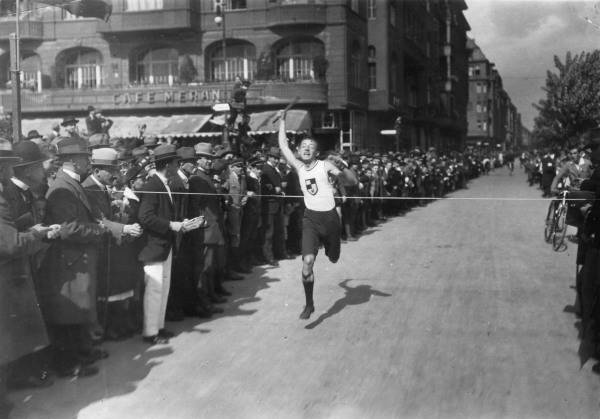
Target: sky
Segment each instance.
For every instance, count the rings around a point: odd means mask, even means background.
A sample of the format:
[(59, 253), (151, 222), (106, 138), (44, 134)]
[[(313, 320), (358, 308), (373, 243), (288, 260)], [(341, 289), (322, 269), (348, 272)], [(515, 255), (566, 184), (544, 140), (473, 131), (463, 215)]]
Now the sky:
[(465, 15), (471, 27), (468, 35), (475, 40), (489, 60), (495, 64), (503, 80), (504, 87), (522, 116), (523, 125), (529, 129), (533, 128), (537, 111), (532, 105), (544, 97), (543, 87), (548, 69), (554, 71), (554, 55), (558, 56), (563, 63), (568, 50), (575, 54), (600, 48), (600, 1), (558, 0), (466, 0), (468, 6)]

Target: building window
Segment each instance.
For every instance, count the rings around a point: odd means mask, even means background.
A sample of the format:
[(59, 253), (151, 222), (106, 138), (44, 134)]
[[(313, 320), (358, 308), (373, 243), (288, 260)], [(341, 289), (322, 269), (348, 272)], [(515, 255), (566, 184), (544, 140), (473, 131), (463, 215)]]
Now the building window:
[(369, 19), (376, 19), (376, 12), (377, 8), (376, 4), (377, 0), (368, 0), (367, 10), (368, 18)]
[(392, 3), (390, 3), (389, 8), (389, 21), (391, 26), (394, 27), (396, 26), (396, 18), (397, 18), (395, 5)]
[(213, 81), (235, 80), (236, 75), (243, 79), (252, 80), (255, 76), (257, 68), (256, 51), (254, 45), (244, 42), (227, 42), (224, 58), (223, 49), (221, 45), (217, 46), (210, 55), (210, 61), (208, 67), (210, 72), (209, 79)]
[(468, 75), (469, 77), (473, 77), (473, 67), (470, 66), (468, 69)]
[(140, 84), (166, 84), (171, 85), (178, 81), (178, 60), (179, 56), (178, 51), (172, 48), (158, 48), (145, 51), (139, 54), (136, 58), (134, 67), (135, 71), (135, 75), (134, 80)]
[(350, 0), (350, 4), (351, 8), (352, 11), (358, 14), (359, 12), (359, 1), (357, 0)]
[(361, 51), (360, 44), (355, 40), (352, 45), (351, 57), (350, 74), (350, 85), (356, 87), (362, 87), (363, 83), (361, 75)]
[(37, 90), (41, 81), (41, 58), (36, 54), (24, 54), (24, 57), (21, 62), (21, 80), (23, 88), (32, 90), (33, 91)]
[(482, 111), (482, 105), (479, 103), (477, 103), (476, 107), (476, 111), (479, 113), (483, 112)]
[(479, 66), (475, 66), (473, 70), (474, 77), (475, 76), (480, 76), (481, 70), (480, 72), (480, 68)]
[(483, 131), (487, 131), (487, 122), (483, 121), (485, 122), (482, 122), (482, 127)]
[(73, 89), (92, 88), (96, 88), (100, 86), (102, 78), (102, 58), (100, 52), (93, 50), (79, 49), (66, 57), (65, 74), (65, 87)]
[(247, 7), (246, 0), (231, 0), (231, 10), (235, 10), (246, 9)]
[(276, 52), (276, 74), (283, 80), (310, 80), (315, 79), (314, 69), (313, 68), (314, 58), (318, 56), (324, 56), (325, 52), (323, 44), (319, 41), (315, 40), (308, 40), (306, 41), (290, 41), (283, 44)]
[(163, 0), (125, 0), (124, 5), (124, 11), (135, 11), (154, 10), (158, 10), (163, 9)]
[(376, 90), (377, 88), (377, 67), (376, 63), (370, 63), (372, 62), (368, 63), (368, 86), (369, 90)]
[(368, 47), (368, 86), (369, 90), (377, 90), (377, 75), (376, 52), (376, 48), (372, 45)]

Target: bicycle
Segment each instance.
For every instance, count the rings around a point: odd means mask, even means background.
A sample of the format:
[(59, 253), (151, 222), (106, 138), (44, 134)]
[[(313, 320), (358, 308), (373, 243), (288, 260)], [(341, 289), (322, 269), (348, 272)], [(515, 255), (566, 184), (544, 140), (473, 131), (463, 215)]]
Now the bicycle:
[(558, 201), (554, 201), (555, 208), (552, 219), (551, 236), (552, 246), (554, 251), (558, 251), (563, 246), (566, 235), (567, 228), (566, 219), (568, 207), (567, 198), (569, 191), (564, 189), (563, 191), (559, 192), (558, 196), (561, 197)]

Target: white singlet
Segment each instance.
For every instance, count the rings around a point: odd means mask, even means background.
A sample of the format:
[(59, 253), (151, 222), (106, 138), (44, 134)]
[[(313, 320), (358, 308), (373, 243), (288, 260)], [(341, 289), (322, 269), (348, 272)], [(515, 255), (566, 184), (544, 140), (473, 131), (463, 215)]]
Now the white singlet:
[(329, 181), (328, 173), (325, 167), (324, 161), (318, 160), (316, 164), (309, 170), (303, 165), (298, 168), (298, 173), (300, 185), (304, 196), (305, 207), (314, 211), (329, 211), (335, 208), (334, 191), (333, 187)]

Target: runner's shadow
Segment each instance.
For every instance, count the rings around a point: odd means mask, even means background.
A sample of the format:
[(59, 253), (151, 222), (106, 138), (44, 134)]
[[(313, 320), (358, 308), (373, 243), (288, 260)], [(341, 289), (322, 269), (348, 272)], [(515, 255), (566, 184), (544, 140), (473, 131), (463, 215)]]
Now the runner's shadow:
[(350, 305), (358, 305), (366, 303), (371, 299), (371, 296), (389, 297), (391, 294), (384, 293), (378, 290), (372, 289), (370, 285), (360, 285), (355, 287), (351, 287), (347, 285), (352, 279), (347, 279), (338, 284), (338, 285), (344, 289), (345, 295), (339, 299), (324, 313), (320, 316), (316, 320), (304, 327), (307, 329), (313, 329), (327, 319), (337, 314)]

